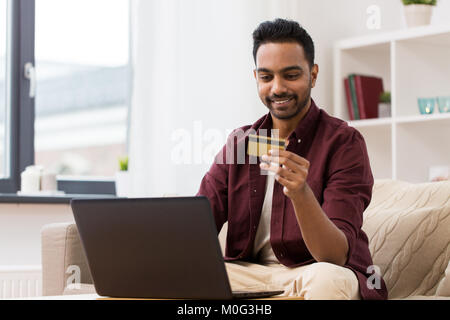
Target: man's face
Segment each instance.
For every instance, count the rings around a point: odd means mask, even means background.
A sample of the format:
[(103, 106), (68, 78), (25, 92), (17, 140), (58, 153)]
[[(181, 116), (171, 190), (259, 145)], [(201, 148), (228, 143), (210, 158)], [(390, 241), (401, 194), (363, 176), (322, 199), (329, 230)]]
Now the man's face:
[(269, 43), (260, 46), (256, 56), (256, 68), (254, 74), (257, 81), (258, 93), (262, 101), (269, 109), (272, 115), (279, 119), (291, 119), (297, 115), (308, 105), (311, 95), (311, 89), (315, 86), (318, 70), (317, 64), (311, 68), (306, 60), (303, 47), (299, 44), (295, 42)]

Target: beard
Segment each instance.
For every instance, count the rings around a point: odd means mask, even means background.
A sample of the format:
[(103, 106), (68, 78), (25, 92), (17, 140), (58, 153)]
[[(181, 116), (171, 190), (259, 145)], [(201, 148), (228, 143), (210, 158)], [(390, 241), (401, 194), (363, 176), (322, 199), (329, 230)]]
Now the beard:
[[(271, 97), (266, 97), (265, 104), (269, 110), (272, 116), (278, 119), (283, 120), (287, 120), (296, 117), (308, 104), (310, 100), (311, 96), (311, 91), (312, 87), (310, 85), (308, 89), (305, 93), (301, 98), (296, 94), (288, 95), (290, 94), (280, 95), (275, 95)], [(286, 110), (282, 111), (278, 110), (273, 106), (274, 102), (272, 101), (274, 98), (281, 99), (288, 99), (292, 98), (295, 102), (294, 106)]]

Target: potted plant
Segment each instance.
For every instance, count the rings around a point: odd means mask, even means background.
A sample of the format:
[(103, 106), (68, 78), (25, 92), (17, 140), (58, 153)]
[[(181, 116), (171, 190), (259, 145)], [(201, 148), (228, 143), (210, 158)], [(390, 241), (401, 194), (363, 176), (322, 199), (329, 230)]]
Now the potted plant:
[(435, 6), (438, 0), (402, 0), (404, 6), (404, 10), (406, 22), (409, 27), (414, 27), (418, 26), (427, 25), (431, 23), (432, 10), (433, 6)]
[(120, 171), (116, 172), (115, 180), (116, 196), (121, 197), (126, 197), (130, 194), (131, 186), (131, 181), (130, 174), (128, 171), (128, 156), (123, 156), (118, 159), (119, 163), (119, 170)]

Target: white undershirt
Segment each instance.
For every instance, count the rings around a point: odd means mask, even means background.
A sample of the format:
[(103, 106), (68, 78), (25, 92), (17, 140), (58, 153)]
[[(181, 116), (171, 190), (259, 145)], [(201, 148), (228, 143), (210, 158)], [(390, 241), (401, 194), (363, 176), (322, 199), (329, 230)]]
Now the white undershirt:
[(265, 194), (261, 215), (254, 243), (253, 252), (253, 257), (261, 263), (265, 264), (270, 263), (279, 263), (279, 261), (276, 257), (271, 246), (270, 239), (270, 230), (272, 210), (272, 202), (274, 185), (275, 179), (275, 174), (270, 171), (267, 174)]

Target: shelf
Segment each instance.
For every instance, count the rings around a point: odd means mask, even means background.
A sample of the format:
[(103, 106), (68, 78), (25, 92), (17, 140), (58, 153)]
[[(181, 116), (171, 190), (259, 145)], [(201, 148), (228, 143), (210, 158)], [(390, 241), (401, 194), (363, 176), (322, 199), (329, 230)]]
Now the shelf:
[(429, 26), (424, 26), (399, 30), (386, 33), (339, 40), (335, 43), (335, 47), (344, 50), (365, 47), (387, 43), (394, 41), (400, 41), (412, 39), (418, 39), (430, 37), (431, 39), (431, 43), (436, 43), (446, 39), (450, 33), (450, 25), (427, 25)]
[(405, 116), (413, 116), (419, 114), (417, 104), (418, 98), (434, 98), (440, 96), (450, 96), (450, 65), (447, 60), (450, 55), (450, 33), (444, 35), (423, 37), (416, 39), (409, 39), (406, 41), (400, 41), (395, 44), (395, 56), (394, 71), (396, 75), (395, 85), (396, 91), (396, 115), (400, 117)]
[(428, 122), (432, 122), (436, 124), (442, 123), (450, 126), (450, 113), (434, 113), (436, 114), (425, 115), (421, 115), (403, 116), (395, 118), (384, 118), (368, 119), (348, 121), (348, 125), (356, 128), (377, 127), (381, 127), (390, 126), (395, 123), (400, 124), (410, 124)]
[(402, 124), (414, 123), (431, 122), (447, 122), (450, 127), (450, 113), (442, 113), (440, 114), (418, 115), (397, 117), (399, 118), (396, 121), (397, 123)]
[[(428, 181), (430, 169), (434, 167), (450, 167), (450, 156), (448, 138), (450, 134), (450, 113), (439, 113), (436, 106), (433, 114), (423, 115), (419, 113), (418, 98), (434, 98), (440, 96), (450, 96), (450, 65), (448, 58), (450, 54), (450, 24), (439, 26), (426, 26), (401, 30), (383, 34), (371, 35), (338, 41), (334, 48), (334, 116), (347, 121), (349, 125), (357, 129), (363, 136), (367, 146), (373, 174), (376, 179), (388, 178), (418, 183)], [(383, 78), (384, 91), (391, 91), (391, 118), (356, 120), (350, 122), (344, 85), (344, 79), (351, 73), (377, 76)]]
[(391, 91), (391, 47), (389, 43), (382, 43), (359, 48), (346, 49), (342, 50), (337, 49), (335, 52), (335, 61), (337, 61), (335, 68), (335, 81), (340, 84), (335, 90), (335, 96), (336, 100), (335, 107), (335, 115), (342, 119), (349, 119), (349, 115), (347, 107), (345, 89), (343, 84), (345, 79), (351, 74), (361, 74), (377, 76), (383, 79), (384, 91)]
[(369, 127), (382, 126), (388, 126), (392, 125), (393, 121), (392, 118), (378, 118), (374, 119), (370, 119), (356, 120), (350, 121), (348, 122), (349, 126), (351, 126), (357, 128)]

